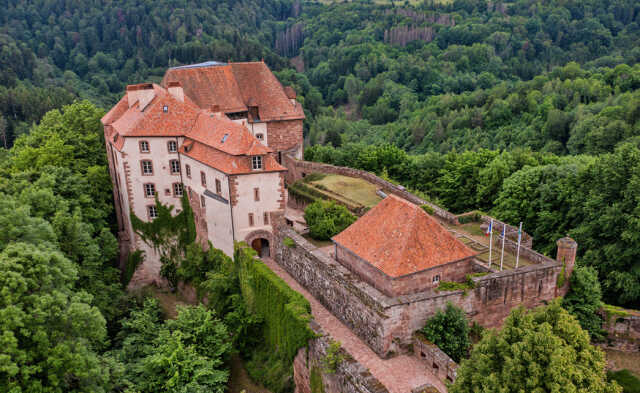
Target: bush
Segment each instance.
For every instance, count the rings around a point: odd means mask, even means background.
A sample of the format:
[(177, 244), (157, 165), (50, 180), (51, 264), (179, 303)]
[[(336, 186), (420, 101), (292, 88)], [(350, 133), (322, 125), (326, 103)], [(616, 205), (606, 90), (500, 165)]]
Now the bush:
[(582, 328), (590, 333), (592, 340), (598, 341), (603, 339), (605, 335), (602, 326), (603, 321), (598, 312), (604, 304), (601, 302), (602, 294), (600, 285), (596, 271), (591, 267), (576, 266), (572, 274), (570, 280), (570, 289), (563, 301), (562, 306), (571, 314), (577, 318)]
[(470, 328), (469, 323), (463, 310), (454, 306), (449, 302), (444, 311), (440, 310), (431, 318), (427, 322), (425, 326), (421, 331), (427, 339), (436, 345), (456, 362), (458, 362), (466, 355), (471, 343), (469, 337)]
[(640, 379), (634, 375), (628, 370), (624, 369), (626, 370), (612, 371), (607, 372), (607, 376), (609, 381), (613, 380), (617, 382), (623, 389), (623, 393), (640, 393)]
[(283, 243), (286, 247), (291, 248), (295, 248), (296, 246), (295, 242), (290, 237), (286, 237), (283, 239)]
[(304, 217), (310, 229), (310, 235), (313, 239), (320, 240), (327, 240), (341, 232), (354, 222), (356, 221), (356, 217), (348, 211), (345, 207), (332, 202), (317, 201), (311, 204), (305, 209)]

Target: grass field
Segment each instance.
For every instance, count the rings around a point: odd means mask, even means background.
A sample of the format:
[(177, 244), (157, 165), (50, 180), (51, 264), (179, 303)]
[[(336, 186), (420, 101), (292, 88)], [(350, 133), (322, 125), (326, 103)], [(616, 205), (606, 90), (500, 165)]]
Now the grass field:
[(309, 184), (314, 185), (318, 185), (333, 193), (334, 193), (356, 203), (366, 207), (372, 207), (382, 200), (376, 193), (377, 187), (363, 179), (331, 174), (326, 176), (319, 180), (313, 181)]

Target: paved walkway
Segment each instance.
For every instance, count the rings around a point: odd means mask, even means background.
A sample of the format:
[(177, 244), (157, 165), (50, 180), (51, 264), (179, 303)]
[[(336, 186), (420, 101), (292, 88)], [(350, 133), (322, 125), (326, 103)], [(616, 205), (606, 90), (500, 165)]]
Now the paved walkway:
[(268, 266), (292, 288), (300, 293), (310, 302), (313, 316), (317, 323), (334, 339), (341, 342), (343, 348), (355, 359), (366, 368), (387, 388), (390, 393), (410, 393), (412, 389), (430, 383), (442, 393), (447, 393), (446, 386), (428, 370), (427, 365), (415, 357), (407, 355), (401, 355), (388, 359), (381, 359), (373, 350), (332, 314), (278, 264), (271, 259), (263, 258), (264, 263)]

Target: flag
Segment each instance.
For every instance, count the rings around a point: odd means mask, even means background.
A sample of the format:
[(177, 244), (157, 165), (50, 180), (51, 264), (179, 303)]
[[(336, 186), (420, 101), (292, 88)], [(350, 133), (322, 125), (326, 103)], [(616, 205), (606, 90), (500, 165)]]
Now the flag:
[(488, 227), (486, 232), (485, 235), (488, 236), (492, 233), (492, 228), (493, 220), (491, 220)]

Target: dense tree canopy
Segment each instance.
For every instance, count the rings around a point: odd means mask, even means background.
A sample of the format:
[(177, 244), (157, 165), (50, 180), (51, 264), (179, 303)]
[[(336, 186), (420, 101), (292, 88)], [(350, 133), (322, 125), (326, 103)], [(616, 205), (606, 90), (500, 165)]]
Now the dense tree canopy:
[(491, 331), (485, 334), (480, 342), (473, 347), (470, 358), (463, 361), (457, 371), (457, 378), (450, 389), (450, 393), (481, 392), (567, 392), (614, 393), (623, 391), (618, 384), (608, 382), (605, 373), (605, 358), (603, 352), (590, 344), (588, 334), (582, 330), (577, 320), (563, 309), (557, 300), (550, 305), (527, 312), (521, 308), (513, 310), (500, 331)]

